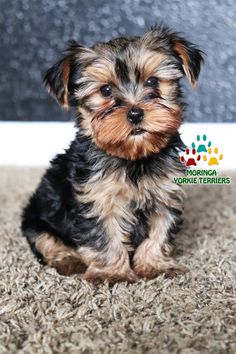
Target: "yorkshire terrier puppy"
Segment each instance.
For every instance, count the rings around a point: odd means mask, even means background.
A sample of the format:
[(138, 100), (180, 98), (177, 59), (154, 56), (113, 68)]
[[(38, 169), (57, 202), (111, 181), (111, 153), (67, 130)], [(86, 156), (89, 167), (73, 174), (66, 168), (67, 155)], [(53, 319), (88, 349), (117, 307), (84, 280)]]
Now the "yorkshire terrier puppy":
[(22, 220), (22, 230), (35, 254), (41, 262), (57, 269), (59, 273), (68, 275), (77, 273), (83, 279), (93, 282), (106, 280), (110, 282), (121, 281), (133, 282), (141, 277), (152, 278), (164, 273), (170, 276), (185, 272), (187, 268), (177, 263), (173, 258), (174, 236), (180, 227), (183, 208), (183, 192), (179, 186), (173, 182), (173, 177), (183, 173), (184, 167), (179, 158), (179, 153), (184, 147), (178, 132), (181, 122), (184, 104), (181, 97), (180, 80), (185, 74), (193, 88), (195, 88), (203, 59), (202, 53), (196, 46), (162, 26), (147, 31), (142, 37), (128, 37), (113, 39), (106, 43), (98, 43), (89, 49), (72, 41), (63, 58), (47, 71), (44, 81), (49, 91), (64, 108), (75, 107), (77, 132), (75, 139), (67, 150), (53, 159), (41, 182), (24, 210)]

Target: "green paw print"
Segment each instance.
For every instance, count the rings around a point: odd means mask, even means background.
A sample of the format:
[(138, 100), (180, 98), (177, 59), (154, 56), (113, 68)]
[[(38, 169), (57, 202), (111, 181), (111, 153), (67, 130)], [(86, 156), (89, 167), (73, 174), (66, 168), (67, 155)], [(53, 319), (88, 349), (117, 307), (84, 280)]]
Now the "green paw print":
[[(210, 140), (207, 144), (207, 136), (204, 134), (201, 139), (200, 135), (197, 135), (196, 139), (198, 143), (198, 145), (197, 149), (195, 143), (192, 143), (192, 148), (196, 148), (197, 152), (198, 153), (202, 152), (206, 152), (209, 150), (207, 149), (211, 147), (211, 142)], [(202, 139), (202, 143), (201, 141)]]

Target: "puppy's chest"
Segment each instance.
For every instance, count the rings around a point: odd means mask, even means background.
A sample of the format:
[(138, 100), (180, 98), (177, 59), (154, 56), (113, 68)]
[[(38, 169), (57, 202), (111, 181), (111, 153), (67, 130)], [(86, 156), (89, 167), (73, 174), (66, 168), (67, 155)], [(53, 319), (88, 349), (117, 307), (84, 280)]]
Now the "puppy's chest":
[(158, 181), (154, 178), (144, 176), (138, 183), (134, 184), (124, 174), (113, 173), (106, 176), (89, 179), (86, 184), (77, 186), (78, 193), (77, 198), (82, 203), (91, 203), (92, 206), (89, 212), (89, 217), (99, 217), (100, 220), (104, 220), (111, 217), (120, 218), (124, 220), (130, 220), (131, 223), (134, 222), (136, 210), (147, 210), (155, 207), (155, 205), (161, 202), (158, 197), (159, 185)]

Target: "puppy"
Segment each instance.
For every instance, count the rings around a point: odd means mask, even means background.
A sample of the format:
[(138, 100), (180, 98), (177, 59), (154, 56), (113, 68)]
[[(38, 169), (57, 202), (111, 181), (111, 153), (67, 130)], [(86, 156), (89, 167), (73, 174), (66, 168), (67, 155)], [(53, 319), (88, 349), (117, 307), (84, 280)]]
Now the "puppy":
[(183, 173), (184, 168), (179, 159), (179, 151), (185, 149), (178, 132), (181, 123), (184, 104), (181, 97), (180, 80), (185, 75), (193, 88), (196, 84), (203, 59), (201, 51), (194, 45), (167, 28), (160, 26), (149, 30), (141, 37), (124, 37), (111, 40), (106, 43), (99, 43), (90, 48), (85, 47), (72, 41), (63, 58), (47, 71), (44, 81), (49, 91), (64, 108), (74, 107), (77, 131), (75, 139), (64, 153), (55, 157), (23, 212), (22, 221), (22, 230), (30, 245), (32, 250), (41, 262), (57, 269), (59, 273), (66, 275), (77, 274), (83, 279), (94, 282), (107, 280), (109, 282), (124, 281), (133, 282), (141, 277), (152, 278), (164, 273), (170, 276), (186, 272), (187, 268), (179, 264), (173, 259), (174, 237), (180, 226), (183, 207), (183, 192), (179, 185), (173, 183), (173, 177)]

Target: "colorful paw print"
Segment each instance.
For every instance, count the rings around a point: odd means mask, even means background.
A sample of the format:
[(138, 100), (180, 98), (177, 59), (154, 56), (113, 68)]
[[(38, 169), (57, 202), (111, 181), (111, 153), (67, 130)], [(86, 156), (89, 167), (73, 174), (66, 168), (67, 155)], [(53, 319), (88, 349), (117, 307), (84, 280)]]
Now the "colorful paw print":
[(195, 148), (191, 149), (187, 148), (185, 152), (186, 156), (186, 158), (183, 156), (180, 157), (180, 161), (185, 164), (185, 166), (189, 167), (191, 166), (195, 166), (197, 165), (196, 161), (200, 161), (201, 157), (199, 154), (197, 156), (196, 153), (197, 152)]
[(219, 153), (218, 149), (216, 146), (213, 150), (210, 146), (207, 150), (208, 155), (203, 155), (203, 161), (207, 162), (209, 166), (215, 165), (219, 165), (219, 160), (220, 162), (223, 158), (223, 154), (221, 153)]
[[(219, 163), (223, 158), (223, 154), (219, 152), (217, 147), (212, 148), (212, 143), (207, 137), (205, 134), (201, 135), (198, 134), (196, 137), (196, 141), (191, 143), (191, 148), (187, 148), (185, 151), (184, 155), (180, 157), (180, 161), (188, 167), (192, 166), (196, 166), (198, 165), (202, 167), (207, 163), (209, 167), (210, 166), (215, 165), (219, 165)], [(203, 161), (201, 162), (198, 164), (199, 161)]]
[(192, 143), (192, 148), (196, 148), (197, 152), (197, 153), (206, 152), (207, 152), (207, 148), (210, 148), (211, 146), (211, 141), (207, 142), (206, 143), (207, 139), (207, 136), (204, 134), (201, 139), (200, 135), (197, 135), (196, 139), (198, 143), (198, 145), (197, 149), (195, 143)]

